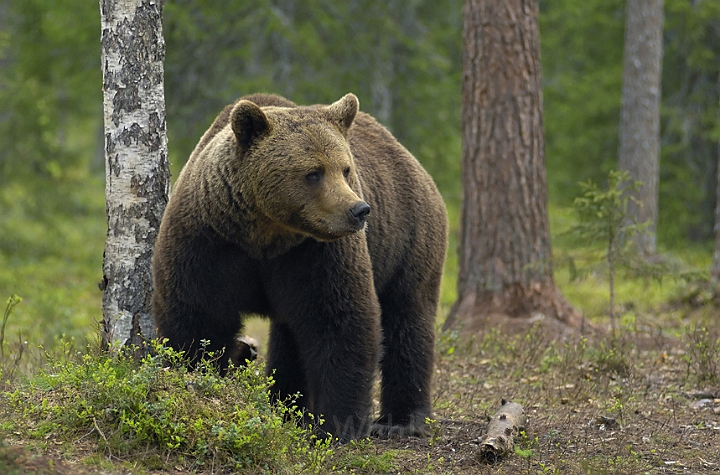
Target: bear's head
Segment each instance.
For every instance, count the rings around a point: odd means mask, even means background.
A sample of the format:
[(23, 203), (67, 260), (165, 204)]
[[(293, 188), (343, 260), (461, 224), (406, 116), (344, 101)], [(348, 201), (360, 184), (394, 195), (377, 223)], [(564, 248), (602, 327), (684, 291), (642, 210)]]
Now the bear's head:
[(362, 193), (352, 154), (346, 136), (358, 110), (358, 99), (351, 93), (331, 105), (292, 108), (278, 107), (260, 107), (251, 101), (241, 100), (234, 107), (230, 116), (230, 125), (235, 138), (243, 179), (243, 195), (251, 194), (254, 208), (279, 230), (311, 237), (321, 241), (332, 241), (362, 230), (371, 207), (361, 198)]

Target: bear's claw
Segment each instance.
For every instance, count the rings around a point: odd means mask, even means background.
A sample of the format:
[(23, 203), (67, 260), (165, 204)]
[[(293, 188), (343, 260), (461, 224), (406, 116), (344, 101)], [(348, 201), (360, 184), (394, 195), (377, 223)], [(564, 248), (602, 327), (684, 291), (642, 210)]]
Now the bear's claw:
[(424, 438), (431, 436), (431, 429), (429, 425), (426, 421), (426, 417), (417, 416), (411, 417), (409, 422), (403, 423), (393, 423), (392, 418), (385, 416), (376, 421), (371, 427), (371, 435), (381, 438), (419, 437)]

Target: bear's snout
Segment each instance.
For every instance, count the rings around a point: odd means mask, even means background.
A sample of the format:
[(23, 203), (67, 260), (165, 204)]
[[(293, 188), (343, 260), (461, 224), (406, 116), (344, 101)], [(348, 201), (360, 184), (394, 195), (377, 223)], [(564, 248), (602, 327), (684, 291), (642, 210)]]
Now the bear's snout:
[(355, 221), (360, 225), (364, 224), (368, 214), (370, 213), (371, 208), (365, 201), (360, 201), (354, 205), (349, 211), (350, 214)]

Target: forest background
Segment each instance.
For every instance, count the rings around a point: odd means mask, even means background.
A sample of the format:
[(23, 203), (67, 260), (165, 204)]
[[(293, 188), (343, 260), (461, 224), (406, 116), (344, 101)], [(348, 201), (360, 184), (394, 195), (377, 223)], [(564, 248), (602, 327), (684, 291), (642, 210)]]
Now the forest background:
[[(330, 103), (349, 91), (358, 95), (362, 109), (380, 119), (435, 177), (448, 206), (453, 234), (459, 227), (461, 142), (461, 1), (424, 1), (231, 0), (223, 2), (177, 0), (165, 3), (164, 34), (167, 45), (165, 72), (169, 150), (172, 173), (175, 178), (198, 139), (224, 105), (244, 94), (259, 91), (279, 93), (301, 104)], [(18, 294), (25, 299), (8, 323), (7, 333), (36, 345), (92, 336), (101, 317), (99, 282), (105, 233), (103, 140), (99, 10), (95, 2), (24, 0), (6, 0), (0, 4), (0, 297)], [(618, 131), (620, 116), (625, 2), (618, 0), (543, 0), (540, 7), (547, 171), (553, 235), (566, 226), (579, 181), (604, 182), (608, 171), (617, 167)], [(720, 3), (710, 0), (666, 0), (662, 92), (660, 191), (658, 241), (661, 250), (709, 266), (711, 260), (720, 127)], [(442, 302), (447, 307), (454, 302), (455, 243), (450, 249)], [(584, 310), (582, 301), (571, 302)]]

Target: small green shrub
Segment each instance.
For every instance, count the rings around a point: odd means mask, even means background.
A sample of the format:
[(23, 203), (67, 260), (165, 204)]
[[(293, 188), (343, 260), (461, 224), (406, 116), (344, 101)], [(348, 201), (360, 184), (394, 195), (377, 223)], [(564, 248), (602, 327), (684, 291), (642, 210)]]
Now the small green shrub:
[(23, 299), (16, 294), (14, 294), (6, 300), (6, 306), (0, 322), (0, 390), (6, 387), (14, 377), (20, 360), (23, 354), (23, 347), (20, 345), (20, 351), (14, 352), (6, 351), (6, 347), (9, 346), (6, 341), (6, 329), (9, 318), (13, 310)]
[(7, 322), (12, 311), (22, 300), (18, 295), (14, 294), (8, 298), (3, 316), (2, 321), (0, 321), (0, 361), (4, 366), (5, 360), (5, 333)]
[[(636, 190), (643, 184), (631, 181), (628, 172), (611, 170), (608, 175), (608, 183), (607, 190), (602, 190), (592, 181), (580, 183), (582, 194), (575, 198), (573, 205), (577, 216), (577, 222), (568, 233), (590, 246), (600, 245), (603, 250), (602, 259), (608, 266), (609, 306), (613, 337), (616, 331), (615, 312), (615, 278), (616, 270), (619, 265), (630, 265), (638, 251), (632, 244), (632, 237), (646, 229), (649, 223), (635, 223), (630, 220), (627, 209), (632, 196), (627, 192)], [(573, 268), (572, 274), (578, 273), (573, 260), (569, 260)]]
[(691, 325), (687, 330), (685, 334), (685, 354), (684, 356), (687, 367), (688, 376), (693, 375), (699, 383), (707, 383), (712, 384), (717, 383), (720, 379), (720, 336), (712, 325)]
[(84, 436), (94, 437), (103, 452), (128, 459), (142, 453), (142, 462), (149, 459), (156, 469), (158, 461), (169, 460), (188, 469), (201, 469), (210, 463), (217, 470), (269, 473), (299, 473), (320, 471), (330, 450), (328, 441), (317, 439), (311, 428), (298, 424), (301, 415), (297, 409), (271, 403), (268, 392), (273, 380), (265, 376), (263, 365), (251, 364), (246, 368), (232, 369), (226, 377), (220, 376), (211, 360), (205, 360), (196, 371), (188, 371), (181, 354), (154, 342), (154, 351), (138, 364), (129, 356), (83, 354), (78, 362), (52, 362), (26, 385), (4, 395), (10, 412), (24, 422), (14, 429), (24, 431), (30, 436), (74, 439)]

